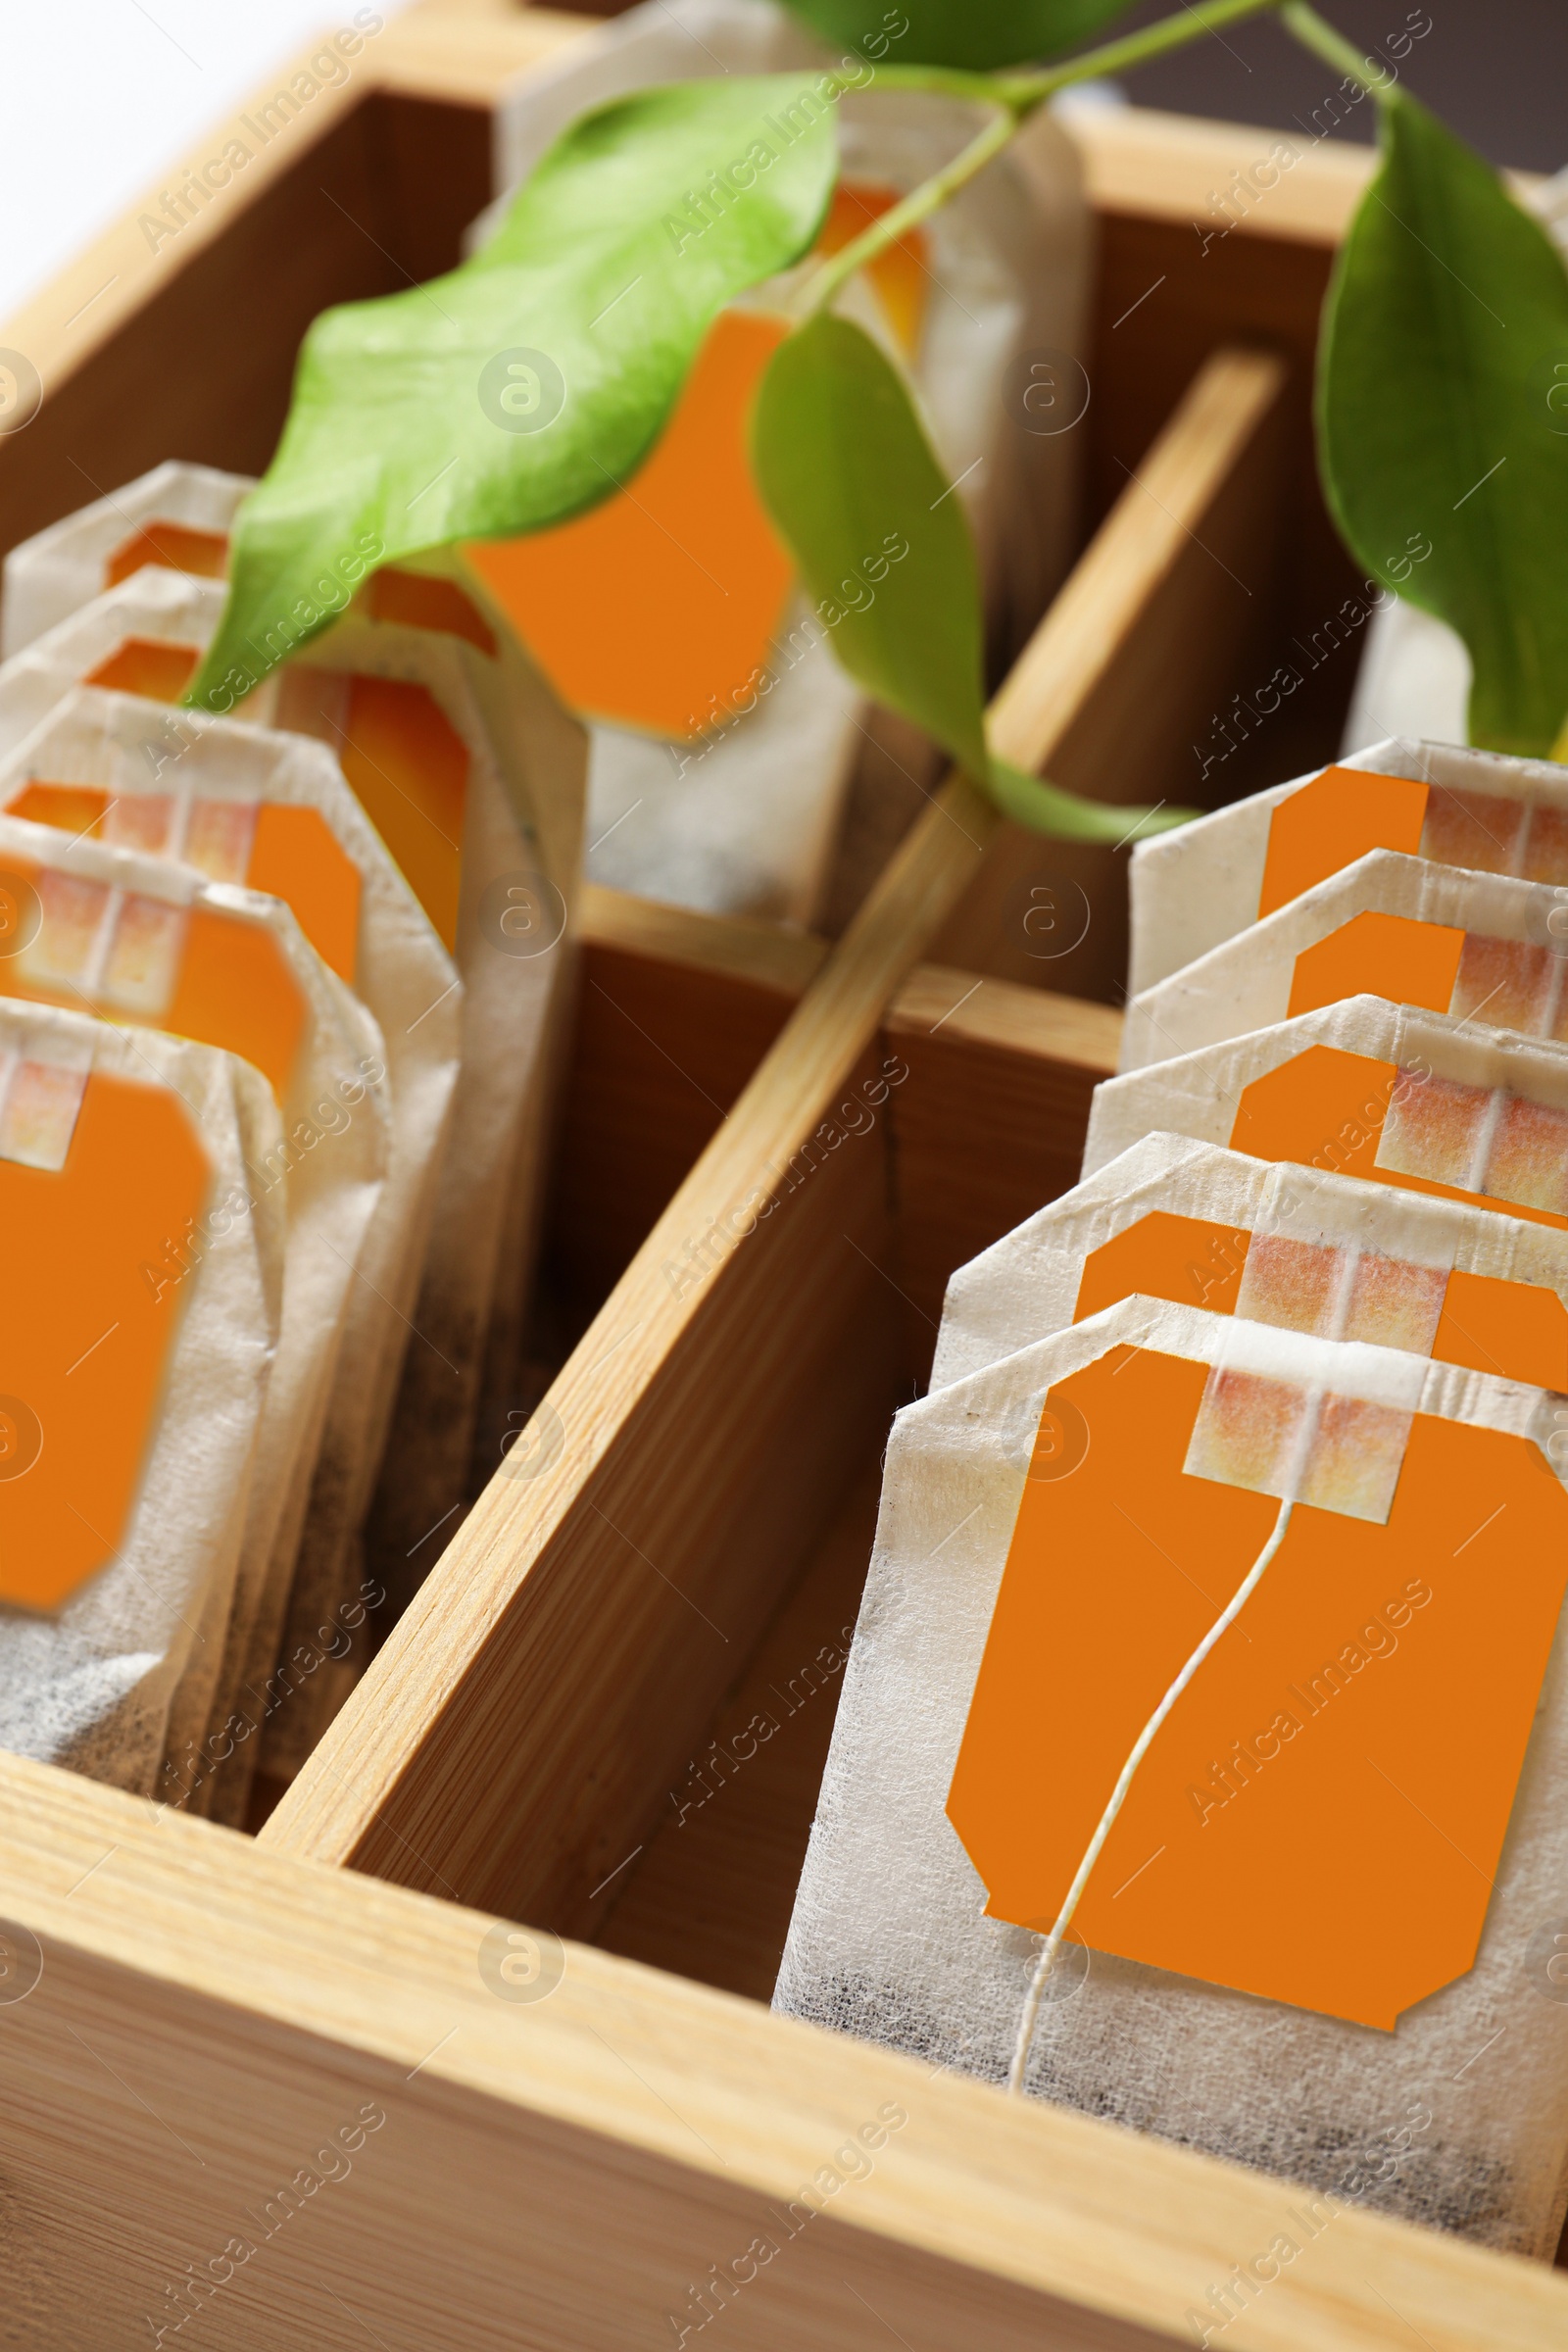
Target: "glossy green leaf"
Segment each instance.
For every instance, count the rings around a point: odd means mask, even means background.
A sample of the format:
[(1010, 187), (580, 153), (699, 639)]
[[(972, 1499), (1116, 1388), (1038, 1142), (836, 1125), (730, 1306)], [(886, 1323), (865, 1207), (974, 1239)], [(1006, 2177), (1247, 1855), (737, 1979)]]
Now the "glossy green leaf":
[(1321, 464), (1329, 500), (1347, 543), (1370, 574), (1455, 628), (1475, 665), (1469, 723), (1473, 742), (1519, 753), (1548, 752), (1568, 709), (1568, 272), (1543, 228), (1510, 198), (1494, 172), (1417, 103), (1397, 94), (1383, 109), (1383, 163), (1356, 215), (1330, 291), (1319, 362), (1318, 416)]
[(660, 433), (712, 317), (734, 296), (791, 264), (812, 243), (838, 171), (830, 80), (793, 74), (712, 79), (638, 93), (587, 116), (564, 132), (520, 191), (497, 238), (471, 262), (426, 286), (323, 313), (306, 337), (285, 430), (270, 471), (238, 516), (225, 616), (189, 699), (220, 710), (339, 611), (368, 569), (456, 540), (535, 530), (597, 504), (638, 466)]
[(1078, 45), (1102, 24), (1125, 12), (1131, 0), (788, 0), (792, 10), (829, 39), (878, 61), (988, 70), (1055, 57)]
[(754, 467), (765, 502), (793, 553), (839, 662), (881, 704), (910, 718), (935, 739), (1019, 821), (1063, 838), (1118, 841), (1141, 824), (1145, 831), (1183, 821), (1192, 811), (1146, 811), (1078, 799), (990, 758), (984, 732), (982, 612), (975, 550), (957, 488), (945, 479), (897, 369), (858, 325), (820, 315), (779, 346), (760, 388), (754, 425)]

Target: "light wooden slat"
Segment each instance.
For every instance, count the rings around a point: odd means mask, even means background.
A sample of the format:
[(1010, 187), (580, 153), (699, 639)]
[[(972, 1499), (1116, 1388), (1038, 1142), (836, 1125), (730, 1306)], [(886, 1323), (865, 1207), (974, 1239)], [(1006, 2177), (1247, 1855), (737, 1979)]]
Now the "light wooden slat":
[[(969, 879), (998, 823), (991, 803), (956, 778), (912, 830), (547, 1397), (540, 1424), (560, 1452), (537, 1476), (494, 1478), (356, 1694), (263, 1833), (277, 1849), (427, 1886), (578, 1930), (592, 1922), (599, 1885), (641, 1839), (650, 1813), (767, 1615), (810, 1537), (827, 1520), (894, 1379), (902, 1299), (877, 1260), (885, 1248), (885, 1118), (793, 1181), (788, 1164), (836, 1104), (866, 1083), (866, 1065), (886, 1005)], [(1202, 532), (1229, 477), (1264, 434), (1283, 372), (1266, 356), (1227, 354), (1210, 363), (1171, 424), (1155, 460), (1174, 502), (1162, 513), (1133, 489), (1119, 504), (1015, 668), (992, 714), (998, 748), (1029, 767), (1048, 760), (1069, 730), (1118, 725), (1129, 662), (1163, 614), (1189, 532)]]
[[(566, 1946), (558, 1988), (535, 2004), (498, 1998), (480, 1969), (487, 1917), (350, 1874), (313, 1868), (50, 1769), (0, 1757), (0, 1874), (8, 1919), (42, 1947), (43, 1975), (30, 1994), (0, 2009), (8, 2204), (4, 2341), (35, 2352), (157, 2341), (147, 2315), (177, 2313), (163, 2291), (239, 2241), (254, 2248), (181, 2334), (164, 2338), (252, 2352), (461, 2346), (469, 2352), (607, 2352), (669, 2341), (690, 2288), (768, 2235), (780, 2248), (732, 2298), (728, 2338), (759, 2352), (858, 2352), (890, 2328), (914, 2352), (1143, 2352), (1193, 2336), (1183, 2314), (1278, 2234), (1302, 2192), (820, 2031), (583, 1946)], [(1345, 2210), (1224, 2333), (1244, 2352), (1555, 2352), (1568, 2327), (1568, 2284), (1546, 2271)], [(908, 2118), (791, 2240), (782, 2215), (884, 2107)], [(317, 2154), (368, 2102), (386, 2117), (334, 2180)], [(301, 2207), (285, 2219), (276, 2192), (292, 2181)]]

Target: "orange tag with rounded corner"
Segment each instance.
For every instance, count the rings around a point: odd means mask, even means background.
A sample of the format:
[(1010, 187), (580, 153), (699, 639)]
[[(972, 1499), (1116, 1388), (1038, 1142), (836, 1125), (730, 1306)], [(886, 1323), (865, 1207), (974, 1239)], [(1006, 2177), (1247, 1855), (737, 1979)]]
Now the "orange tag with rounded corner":
[[(1329, 1397), (1289, 1529), (1256, 1590), (1194, 1677), (1151, 1744), (1085, 1888), (1070, 1933), (1093, 1949), (1381, 2029), (1472, 1966), (1568, 1578), (1568, 1497), (1532, 1442), (1505, 1432)], [(1052, 1927), (1139, 1733), (1262, 1551), (1280, 1513), (1265, 1457), (1286, 1446), (1284, 1384), (1214, 1374), (1202, 1363), (1119, 1346), (1049, 1393), (949, 1795), (948, 1813), (989, 1892), (988, 1913), (1044, 1934)], [(1082, 1439), (1063, 1451), (1063, 1425)]]
[(55, 1609), (115, 1556), (134, 1504), (179, 1311), (180, 1286), (151, 1283), (142, 1271), (189, 1232), (204, 1203), (212, 1171), (202, 1141), (172, 1089), (14, 1059), (0, 1068), (0, 1231), (6, 1238), (7, 1311), (0, 1323), (0, 1600), (34, 1610)]

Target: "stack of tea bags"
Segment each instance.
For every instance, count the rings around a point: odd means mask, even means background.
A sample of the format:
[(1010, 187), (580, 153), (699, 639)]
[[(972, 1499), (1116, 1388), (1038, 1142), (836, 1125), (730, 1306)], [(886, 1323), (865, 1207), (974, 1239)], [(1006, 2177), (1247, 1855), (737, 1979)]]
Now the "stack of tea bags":
[[(586, 516), (525, 540), (474, 549), (472, 557), (564, 700), (592, 719), (588, 875), (597, 882), (707, 909), (813, 921), (848, 911), (823, 900), (842, 827), (874, 868), (890, 823), (913, 814), (935, 764), (930, 747), (869, 705), (833, 657), (834, 612), (806, 603), (749, 476), (747, 416), (762, 372), (785, 332), (795, 272), (755, 290), (717, 318), (662, 440), (630, 488)], [(1072, 356), (1084, 339), (1089, 219), (1075, 150), (1049, 112), (1040, 113), (1003, 159), (857, 277), (846, 297), (850, 312), (908, 372), (945, 469), (975, 527), (995, 647), (1004, 654), (1030, 628), (1071, 562), (1086, 376)], [(878, 61), (899, 58), (895, 20), (858, 54), (822, 47), (791, 14), (762, 0), (646, 0), (518, 85), (498, 115), (498, 178), (512, 190), (576, 118), (628, 92), (664, 82), (841, 67), (858, 85), (832, 105), (844, 172), (819, 243), (837, 251), (974, 136), (980, 110), (947, 97), (876, 88)], [(868, 607), (900, 551), (871, 544), (844, 597)], [(775, 144), (824, 109), (813, 94), (782, 128), (759, 118), (758, 139)], [(693, 191), (690, 235), (700, 236), (713, 197)], [(482, 244), (509, 198), (474, 226)]]
[(266, 1079), (283, 1121), (281, 1136), (246, 1158), (245, 1219), (268, 1222), (281, 1258), (280, 1328), (263, 1421), (254, 1513), (268, 1524), (244, 1548), (204, 1647), (208, 1686), (165, 1764), (164, 1784), (180, 1802), (239, 1820), (254, 1770), (284, 1781), (309, 1751), (368, 1655), (367, 1612), (401, 1602), (464, 1500), (483, 1381), (508, 1378), (535, 1201), (551, 1036), (557, 1020), (581, 803), (581, 736), (454, 576), (377, 573), (352, 614), (251, 695), (239, 719), (174, 710), (221, 612), (227, 531), (245, 482), (205, 469), (170, 465), (29, 542), (7, 561), (0, 696), (0, 856), (8, 915), (0, 995), (65, 1004), (225, 1048)]
[[(1568, 1945), (1568, 1055), (1555, 1019), (1562, 771), (1423, 745), (1383, 745), (1348, 776), (1333, 769), (1168, 836), (1136, 860), (1131, 1069), (1098, 1089), (1082, 1182), (952, 1279), (928, 1396), (899, 1414), (888, 1452), (876, 1547), (775, 2002), (779, 2007), (1303, 2183), (1262, 2269), (1239, 2270), (1188, 2318), (1200, 2341), (1239, 2315), (1347, 2204), (1363, 2202), (1503, 2248), (1550, 2256), (1568, 2205), (1568, 2015), (1547, 1967)], [(1242, 1035), (1244, 1012), (1283, 1009), (1315, 956), (1311, 1006)], [(1156, 1062), (1162, 1030), (1208, 1041)]]
[(6, 1308), (0, 1350), (0, 1745), (145, 1791), (154, 1788), (167, 1746), (205, 1731), (235, 1579), (261, 1572), (273, 1539), (268, 1477), (288, 1472), (287, 1442), (268, 1374), (276, 1361), (285, 1253), (283, 1227), (268, 1203), (247, 1216), (248, 1169), (279, 1150), (280, 1119), (265, 1082), (246, 1064), (195, 1043), (118, 1030), (79, 1013), (0, 1001), (0, 1199), (6, 1235)]

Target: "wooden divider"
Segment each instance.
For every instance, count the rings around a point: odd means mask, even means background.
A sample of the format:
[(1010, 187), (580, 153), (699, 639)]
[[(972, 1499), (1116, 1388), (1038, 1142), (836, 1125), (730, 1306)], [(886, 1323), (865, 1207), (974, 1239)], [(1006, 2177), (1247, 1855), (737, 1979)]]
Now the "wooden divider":
[[(353, 1698), (262, 1834), (273, 1850), (353, 1867), (580, 1934), (593, 1926), (612, 1876), (643, 1838), (651, 1817), (886, 1415), (900, 1364), (902, 1301), (885, 1274), (888, 1074), (870, 1057), (889, 1002), (971, 879), (999, 826), (992, 803), (955, 777), (913, 828), (646, 1243)], [(1130, 485), (996, 699), (990, 721), (999, 751), (1031, 769), (1049, 765), (1066, 741), (1126, 740), (1126, 701), (1145, 687), (1144, 646), (1171, 647), (1173, 620), (1192, 606), (1185, 557), (1269, 436), (1285, 373), (1267, 355), (1222, 354), (1207, 365), (1151, 459), (1164, 492), (1157, 508)], [(872, 1112), (870, 1131), (799, 1157), (828, 1124), (865, 1127), (858, 1105)]]
[[(241, 1837), (16, 1757), (0, 1757), (0, 1885), (4, 1889), (0, 2098), (6, 2137), (6, 2253), (0, 2341), (20, 2352), (96, 2352), (123, 2344), (220, 2346), (234, 2352), (605, 2352), (698, 2342), (703, 2316), (726, 2322), (709, 2340), (767, 2352), (860, 2352), (887, 2337), (923, 2352), (1147, 2352), (1195, 2338), (1187, 2314), (1277, 2236), (1301, 2190), (857, 2042), (584, 1946), (552, 1947), (455, 1904), (276, 1855)], [(1223, 2333), (1233, 2352), (1556, 2352), (1568, 2335), (1568, 2285), (1547, 2271), (1346, 2208)]]

